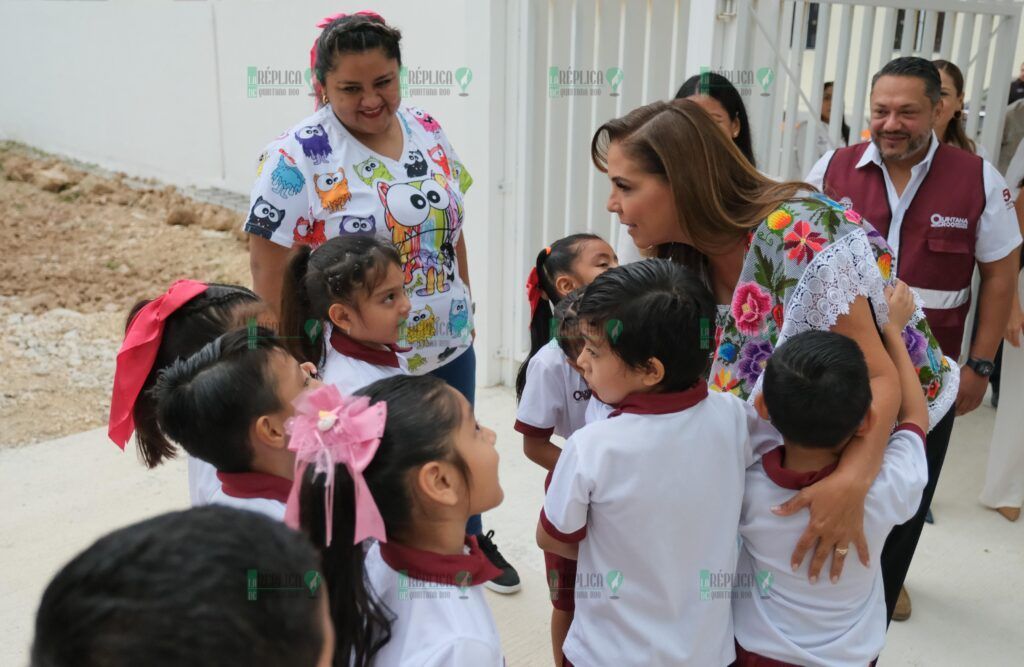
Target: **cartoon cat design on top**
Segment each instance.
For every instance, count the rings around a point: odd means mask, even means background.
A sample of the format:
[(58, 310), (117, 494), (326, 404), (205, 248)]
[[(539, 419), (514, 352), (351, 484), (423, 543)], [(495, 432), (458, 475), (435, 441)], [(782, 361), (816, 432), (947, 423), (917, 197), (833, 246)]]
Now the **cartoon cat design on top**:
[(351, 216), (347, 215), (343, 217), (339, 227), (339, 235), (349, 235), (356, 234), (371, 235), (375, 234), (376, 228), (376, 223), (375, 216), (371, 215), (367, 217)]
[(398, 252), (405, 271), (405, 284), (412, 282), (414, 271), (421, 269), (426, 281), (425, 287), (416, 293), (425, 296), (451, 289), (446, 283), (444, 271), (440, 256), (441, 249), (447, 244), (453, 247), (457, 233), (462, 223), (462, 203), (451, 190), (443, 176), (436, 174), (434, 178), (393, 184), (378, 180), (377, 190), (385, 211), (385, 222), (392, 235), (392, 242)]
[(471, 176), (462, 163), (456, 160), (451, 161), (452, 174), (453, 180), (458, 183), (459, 192), (464, 195), (473, 182), (472, 176)]
[(423, 128), (425, 130), (430, 133), (435, 133), (440, 131), (441, 127), (434, 117), (422, 109), (418, 108), (411, 108), (412, 115)]
[(424, 347), (428, 345), (436, 332), (436, 318), (433, 309), (428, 305), (423, 308), (411, 311), (406, 321), (406, 339), (409, 344), (418, 347)]
[(406, 170), (406, 176), (410, 178), (426, 176), (428, 171), (428, 165), (421, 151), (417, 150), (407, 152), (406, 161), (403, 166)]
[(321, 124), (303, 127), (294, 132), (294, 137), (299, 143), (306, 157), (310, 159), (314, 165), (326, 164), (332, 151), (326, 131)]
[(300, 192), (305, 184), (305, 179), (302, 173), (298, 168), (294, 159), (283, 149), (279, 149), (279, 156), (278, 163), (271, 175), (271, 188), (274, 193), (283, 198), (288, 198)]
[(274, 206), (260, 195), (251, 209), (245, 225), (245, 231), (269, 240), (275, 231), (280, 227), (285, 215), (285, 211)]
[(373, 185), (374, 181), (382, 179), (393, 182), (394, 178), (386, 166), (378, 159), (374, 157), (370, 157), (362, 162), (352, 166), (360, 180), (369, 186)]
[(349, 201), (351, 197), (344, 168), (340, 167), (336, 172), (330, 172), (314, 175), (313, 179), (316, 192), (320, 199), (322, 207), (326, 210), (332, 212), (340, 211)]
[(299, 218), (293, 231), (293, 239), (296, 244), (310, 245), (313, 249), (326, 242), (325, 221), (314, 217), (310, 211), (310, 220), (303, 217)]
[(449, 335), (454, 338), (463, 336), (469, 330), (469, 311), (466, 299), (463, 297), (452, 301), (450, 307), (448, 326), (449, 326)]
[(446, 153), (441, 145), (439, 144), (428, 150), (428, 153), (430, 157), (442, 170), (446, 177), (450, 179), (452, 175)]

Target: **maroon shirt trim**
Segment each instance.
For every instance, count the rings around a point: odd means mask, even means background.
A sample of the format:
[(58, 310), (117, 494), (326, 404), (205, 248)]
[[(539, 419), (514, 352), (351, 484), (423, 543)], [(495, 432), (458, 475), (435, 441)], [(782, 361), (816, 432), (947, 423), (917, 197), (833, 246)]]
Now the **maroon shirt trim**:
[(403, 348), (390, 343), (387, 350), (370, 347), (346, 335), (339, 328), (333, 327), (330, 339), (333, 349), (345, 356), (366, 362), (374, 365), (395, 368), (400, 368), (398, 353), (407, 352), (412, 348)]
[(926, 443), (926, 434), (918, 425), (909, 422), (905, 422), (900, 424), (894, 429), (893, 433), (901, 431), (909, 431), (917, 435), (921, 439), (922, 443)]
[(260, 498), (274, 500), (284, 503), (288, 500), (292, 485), (292, 481), (282, 477), (265, 473), (254, 472), (242, 473), (227, 473), (218, 471), (216, 474), (222, 486), (222, 490), (226, 495), (237, 498)]
[(571, 544), (581, 542), (586, 536), (586, 526), (578, 530), (571, 533), (564, 533), (558, 530), (550, 521), (547, 517), (543, 509), (540, 515), (540, 522), (546, 533), (553, 538), (561, 542)]
[(704, 380), (700, 380), (690, 388), (681, 392), (659, 393), (635, 393), (627, 396), (615, 406), (609, 417), (614, 417), (625, 413), (634, 414), (666, 414), (680, 412), (696, 405), (706, 398), (708, 394), (707, 384)]
[(784, 447), (780, 446), (764, 454), (761, 460), (763, 469), (770, 480), (780, 487), (792, 490), (800, 490), (825, 478), (836, 469), (837, 464), (832, 464), (816, 471), (799, 472), (787, 469), (782, 467)]
[(462, 587), (482, 584), (502, 574), (501, 570), (494, 566), (480, 548), (475, 536), (466, 535), (464, 544), (470, 548), (469, 554), (440, 554), (417, 549), (393, 542), (380, 543), (380, 553), (386, 564), (394, 570), (404, 572), (410, 577), (421, 581)]
[(554, 432), (554, 428), (541, 428), (523, 422), (517, 419), (514, 426), (514, 430), (526, 436), (544, 438), (550, 438)]

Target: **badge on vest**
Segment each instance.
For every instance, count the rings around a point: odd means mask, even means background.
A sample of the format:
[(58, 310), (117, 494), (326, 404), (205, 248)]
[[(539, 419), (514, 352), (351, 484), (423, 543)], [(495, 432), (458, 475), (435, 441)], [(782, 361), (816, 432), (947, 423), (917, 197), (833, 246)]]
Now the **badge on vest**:
[(965, 218), (952, 216), (943, 216), (935, 212), (930, 219), (932, 228), (946, 228), (967, 229), (969, 225), (969, 221)]

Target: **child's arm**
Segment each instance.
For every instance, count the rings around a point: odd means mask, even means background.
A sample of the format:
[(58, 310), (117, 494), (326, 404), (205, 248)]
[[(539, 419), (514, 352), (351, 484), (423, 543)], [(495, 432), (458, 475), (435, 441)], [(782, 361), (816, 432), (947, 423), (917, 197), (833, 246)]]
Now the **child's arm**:
[(549, 471), (554, 469), (556, 463), (561, 452), (561, 448), (551, 442), (549, 437), (532, 436), (523, 434), (523, 446), (524, 452), (527, 458)]
[(911, 423), (919, 427), (922, 431), (927, 432), (929, 424), (928, 406), (917, 373), (912, 363), (901, 334), (916, 309), (912, 293), (909, 287), (901, 281), (897, 281), (895, 286), (886, 289), (890, 320), (882, 327), (882, 336), (885, 347), (897, 369), (901, 392), (901, 405), (898, 416), (899, 423)]
[(538, 545), (543, 551), (567, 558), (573, 560), (578, 560), (579, 542), (571, 543), (563, 542), (551, 536), (543, 526), (543, 520), (539, 520), (537, 525), (536, 532), (536, 540)]

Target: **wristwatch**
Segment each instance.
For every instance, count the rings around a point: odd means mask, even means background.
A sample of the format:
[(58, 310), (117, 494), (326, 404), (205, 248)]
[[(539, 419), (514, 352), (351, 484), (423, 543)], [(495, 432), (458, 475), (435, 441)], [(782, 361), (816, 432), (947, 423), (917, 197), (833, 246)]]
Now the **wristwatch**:
[(995, 371), (995, 366), (993, 362), (988, 360), (973, 358), (974, 357), (968, 359), (965, 365), (970, 368), (981, 377), (988, 377)]

